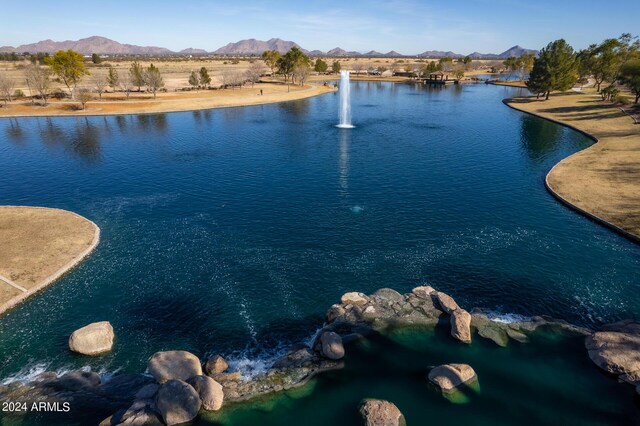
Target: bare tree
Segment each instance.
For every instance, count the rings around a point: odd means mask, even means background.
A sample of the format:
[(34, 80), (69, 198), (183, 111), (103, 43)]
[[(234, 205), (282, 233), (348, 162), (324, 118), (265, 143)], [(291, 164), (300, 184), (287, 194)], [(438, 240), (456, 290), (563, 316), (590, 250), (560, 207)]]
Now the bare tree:
[(293, 74), (300, 84), (300, 86), (303, 86), (305, 82), (311, 71), (311, 69), (308, 64), (304, 63), (306, 64), (299, 64), (294, 67)]
[(355, 62), (352, 67), (353, 71), (357, 74), (355, 75), (360, 75), (360, 73), (364, 70), (365, 66), (365, 64), (360, 62)]
[(25, 65), (25, 76), (32, 98), (34, 90), (43, 100), (45, 107), (47, 104), (47, 100), (50, 94), (51, 86), (50, 79), (51, 71), (47, 67), (42, 67), (37, 63)]
[(244, 73), (247, 81), (251, 82), (252, 86), (257, 82), (258, 82), (266, 70), (262, 63), (258, 62), (254, 62), (254, 63), (250, 65), (248, 70)]
[(104, 75), (100, 75), (96, 73), (92, 77), (92, 83), (95, 89), (98, 94), (100, 99), (101, 99), (102, 93), (104, 93), (108, 84), (108, 82)]
[(145, 83), (153, 94), (155, 99), (157, 90), (164, 86), (164, 81), (159, 69), (152, 64), (144, 71), (144, 81)]
[(77, 91), (76, 99), (80, 102), (81, 106), (84, 111), (87, 102), (93, 99), (90, 89), (86, 88), (81, 88), (77, 90)]
[(123, 74), (119, 79), (119, 83), (118, 83), (120, 87), (126, 94), (126, 98), (129, 99), (129, 97), (131, 90), (134, 85), (131, 75), (127, 72), (128, 73), (123, 73)]
[(14, 81), (4, 74), (0, 74), (0, 95), (4, 101), (5, 104), (12, 101), (12, 93), (14, 89)]
[(237, 85), (242, 85), (242, 81), (237, 71), (230, 69), (223, 70), (221, 75), (223, 86), (223, 88), (227, 88), (229, 85), (233, 89)]

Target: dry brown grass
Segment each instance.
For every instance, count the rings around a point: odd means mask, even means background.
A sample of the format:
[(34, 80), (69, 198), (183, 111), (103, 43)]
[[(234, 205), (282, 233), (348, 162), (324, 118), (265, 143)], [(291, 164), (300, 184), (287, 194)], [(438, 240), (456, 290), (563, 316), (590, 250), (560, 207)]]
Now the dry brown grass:
[[(0, 312), (9, 307), (5, 304), (15, 297), (23, 298), (45, 286), (75, 264), (97, 244), (99, 231), (95, 224), (77, 215), (63, 210), (29, 207), (0, 206), (0, 288)], [(8, 281), (26, 290), (26, 293), (4, 281)]]
[(518, 98), (508, 101), (509, 105), (517, 109), (572, 126), (598, 139), (598, 143), (561, 161), (548, 174), (547, 183), (551, 190), (569, 203), (633, 236), (640, 237), (640, 126), (615, 106), (602, 102), (599, 96), (591, 91), (585, 93), (572, 93), (553, 94), (547, 102), (530, 98)]

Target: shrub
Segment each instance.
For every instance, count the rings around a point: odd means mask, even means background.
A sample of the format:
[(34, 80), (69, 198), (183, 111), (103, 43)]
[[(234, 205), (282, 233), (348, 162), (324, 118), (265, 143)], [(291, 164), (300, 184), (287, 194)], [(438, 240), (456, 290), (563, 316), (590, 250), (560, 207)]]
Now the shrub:
[(21, 98), (25, 96), (24, 92), (22, 90), (18, 89), (15, 89), (13, 97), (16, 98)]

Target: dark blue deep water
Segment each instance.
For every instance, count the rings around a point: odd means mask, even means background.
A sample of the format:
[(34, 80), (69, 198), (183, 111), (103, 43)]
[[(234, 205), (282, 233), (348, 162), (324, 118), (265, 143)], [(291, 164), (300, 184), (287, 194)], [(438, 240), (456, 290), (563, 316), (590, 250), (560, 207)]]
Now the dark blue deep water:
[[(578, 133), (506, 108), (500, 100), (518, 94), (519, 89), (482, 85), (428, 89), (409, 85), (361, 82), (352, 85), (353, 130), (336, 129), (338, 94), (279, 104), (170, 114), (108, 117), (0, 119), (0, 204), (48, 206), (71, 210), (96, 222), (102, 228), (102, 242), (90, 258), (54, 285), (0, 318), (0, 377), (46, 368), (56, 370), (90, 364), (95, 370), (143, 371), (149, 356), (160, 349), (186, 349), (202, 356), (210, 352), (254, 360), (291, 342), (308, 337), (322, 324), (325, 311), (346, 291), (370, 292), (383, 286), (404, 292), (425, 282), (454, 296), (462, 305), (521, 315), (546, 314), (588, 326), (640, 315), (640, 247), (560, 205), (543, 187), (544, 175), (561, 159), (592, 143)], [(95, 359), (74, 356), (67, 351), (67, 337), (76, 328), (98, 320), (111, 320), (118, 338), (113, 354)]]

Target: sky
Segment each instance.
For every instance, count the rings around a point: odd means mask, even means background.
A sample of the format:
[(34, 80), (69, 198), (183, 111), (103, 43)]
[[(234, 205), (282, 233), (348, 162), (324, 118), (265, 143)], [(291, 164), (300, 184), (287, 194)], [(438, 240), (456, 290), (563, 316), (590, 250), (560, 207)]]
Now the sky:
[[(250, 38), (265, 40), (276, 37), (296, 42), (307, 50), (329, 50), (335, 47), (364, 52), (371, 50), (386, 52), (392, 50), (408, 55), (417, 54), (427, 50), (440, 50), (466, 54), (476, 51), (483, 53), (499, 53), (517, 44), (527, 48), (538, 49), (555, 39), (564, 38), (577, 50), (607, 38), (617, 37), (624, 32), (639, 33), (640, 0), (614, 0), (612, 9), (601, 1), (583, 0), (471, 0), (438, 1), (426, 0), (331, 0), (264, 1), (178, 0), (110, 0), (106, 1), (34, 0), (28, 1), (1, 0), (3, 16), (0, 32), (0, 45), (16, 46), (48, 39), (57, 41), (72, 40), (97, 35), (130, 44), (165, 47), (177, 51), (190, 47), (212, 51), (228, 43)], [(613, 9), (613, 19), (602, 17)]]

